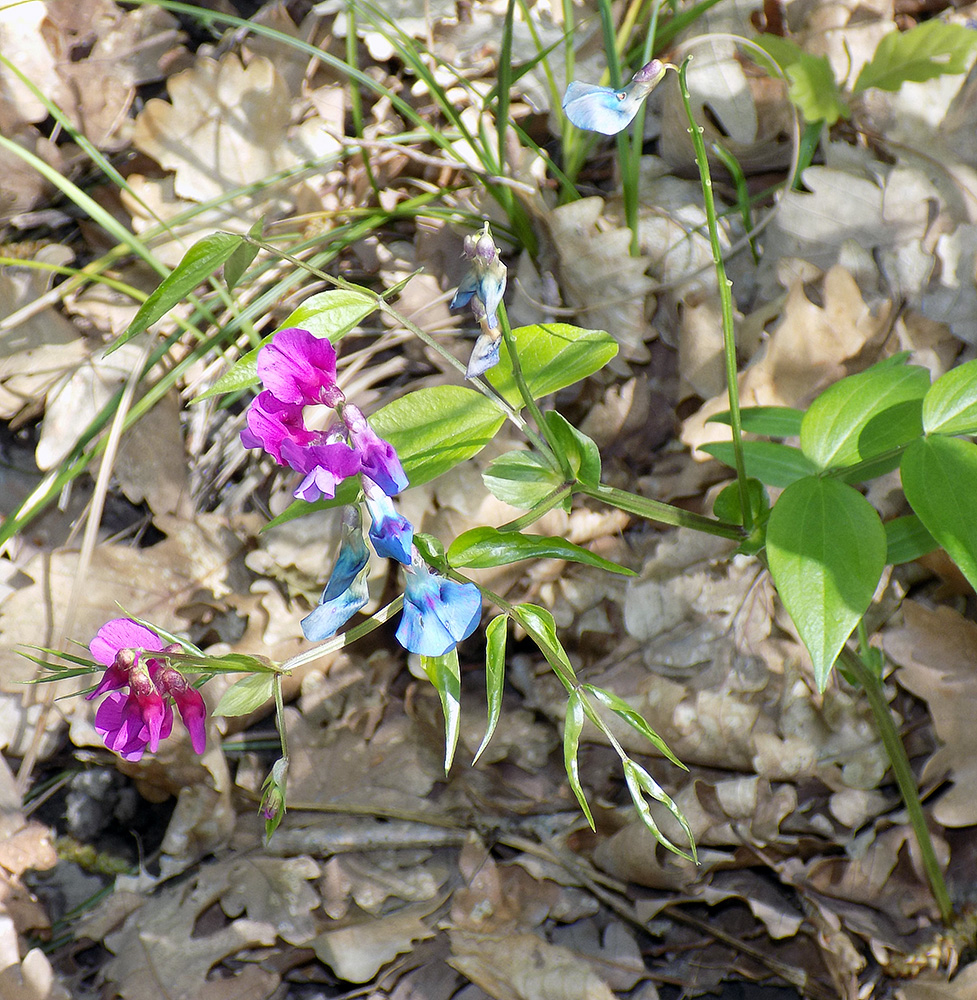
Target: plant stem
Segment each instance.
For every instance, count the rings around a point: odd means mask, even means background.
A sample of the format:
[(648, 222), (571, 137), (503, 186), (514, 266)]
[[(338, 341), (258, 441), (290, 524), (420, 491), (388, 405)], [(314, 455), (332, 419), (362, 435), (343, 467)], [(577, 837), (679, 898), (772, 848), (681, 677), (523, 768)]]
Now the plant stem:
[(702, 135), (703, 130), (694, 119), (687, 82), (688, 56), (683, 62), (679, 72), (680, 90), (688, 121), (701, 181), (709, 234), (721, 305), (725, 364), (734, 457), (743, 523), (747, 533), (753, 528), (753, 516), (747, 488), (742, 439), (742, 427), (739, 404), (731, 287), (725, 271), (719, 239), (717, 216), (707, 155)]
[(949, 927), (954, 921), (953, 906), (931, 838), (919, 796), (915, 778), (885, 695), (882, 679), (848, 646), (844, 646), (839, 655), (839, 662), (854, 676), (865, 692), (880, 736), (918, 844), (923, 868), (944, 924)]
[(747, 534), (742, 527), (690, 512), (675, 506), (601, 484), (594, 486), (578, 483), (574, 490), (620, 509), (657, 522), (674, 526), (690, 528), (701, 532), (736, 541), (743, 541)]

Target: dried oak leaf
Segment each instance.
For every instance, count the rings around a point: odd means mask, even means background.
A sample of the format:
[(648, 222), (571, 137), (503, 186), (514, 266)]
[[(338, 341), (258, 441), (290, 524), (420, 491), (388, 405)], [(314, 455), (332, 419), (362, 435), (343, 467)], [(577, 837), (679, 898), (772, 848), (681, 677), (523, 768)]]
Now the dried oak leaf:
[(974, 725), (974, 705), (977, 700), (977, 673), (973, 670), (977, 651), (977, 626), (948, 606), (931, 610), (916, 602), (908, 601), (903, 604), (904, 624), (885, 633), (884, 642), (885, 651), (900, 667), (897, 673), (898, 683), (927, 702), (936, 732), (943, 745), (926, 764), (922, 777), (923, 784), (937, 781), (944, 776), (951, 777), (952, 785), (933, 805), (932, 812), (937, 822), (950, 827), (963, 827), (977, 824), (977, 797), (973, 794), (977, 781), (977, 729)]
[(245, 68), (236, 54), (227, 54), (219, 60), (200, 56), (193, 67), (171, 77), (166, 83), (171, 100), (151, 99), (136, 120), (132, 142), (166, 168), (175, 171), (174, 189), (177, 196), (200, 202), (217, 197), (234, 188), (257, 182), (297, 161), (289, 145), (290, 105), (287, 85), (268, 58), (256, 57)]
[(210, 970), (224, 959), (246, 949), (274, 944), (277, 932), (272, 924), (248, 919), (233, 920), (209, 934), (201, 927), (214, 925), (200, 918), (230, 890), (234, 867), (230, 861), (202, 867), (189, 881), (167, 885), (127, 918), (121, 929), (106, 936), (105, 945), (115, 956), (104, 966), (104, 975), (122, 997), (131, 1000), (164, 996), (171, 1000), (214, 1000), (228, 996), (261, 1000), (270, 995), (279, 982), (276, 975), (255, 965), (246, 965), (235, 977), (207, 979)]

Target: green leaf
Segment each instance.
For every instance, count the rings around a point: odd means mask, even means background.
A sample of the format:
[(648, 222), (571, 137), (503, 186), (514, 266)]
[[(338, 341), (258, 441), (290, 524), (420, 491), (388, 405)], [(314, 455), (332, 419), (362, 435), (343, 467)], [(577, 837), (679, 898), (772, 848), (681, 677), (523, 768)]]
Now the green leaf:
[(485, 735), (472, 761), (474, 766), (489, 743), (498, 723), (501, 713), (505, 672), (505, 655), (507, 635), (507, 615), (500, 614), (490, 622), (486, 629), (486, 669), (485, 678), (488, 715)]
[(884, 523), (887, 541), (886, 564), (897, 565), (915, 560), (939, 547), (935, 540), (916, 515), (907, 515), (890, 520)]
[(949, 371), (935, 381), (924, 398), (922, 412), (923, 427), (926, 433), (939, 433), (947, 435), (977, 434), (977, 360), (972, 360)]
[(544, 500), (563, 485), (563, 477), (548, 464), (543, 457), (534, 452), (524, 451), (511, 451), (493, 460), (481, 476), (486, 487), (497, 499), (520, 509), (530, 509)]
[[(735, 480), (725, 487), (716, 498), (713, 507), (713, 513), (717, 518), (730, 524), (744, 524), (739, 485)], [(748, 478), (746, 481), (748, 498), (754, 523), (765, 517), (770, 508), (769, 498), (762, 482), (756, 479)]]
[[(242, 241), (227, 260), (224, 265), (224, 279), (227, 287), (230, 292), (236, 287), (244, 273), (254, 260), (260, 249), (256, 244)], [(263, 234), (264, 218), (255, 223), (247, 234), (254, 239), (260, 240)]]
[[(629, 758), (623, 758), (622, 764), (632, 801), (643, 823), (655, 837), (661, 845), (670, 851), (690, 861), (696, 861), (696, 850), (694, 838), (690, 825), (677, 805), (645, 769)], [(659, 830), (645, 798), (645, 794), (664, 805), (686, 833), (691, 849), (691, 854), (687, 854), (676, 846)]]
[(625, 576), (635, 576), (634, 571), (596, 555), (583, 548), (560, 537), (523, 534), (517, 531), (503, 531), (490, 527), (480, 527), (463, 532), (450, 546), (448, 552), (449, 563), (456, 568), (485, 568), (506, 565), (529, 558), (555, 558), (584, 564)]
[(977, 444), (956, 438), (931, 435), (910, 445), (903, 457), (901, 465), (902, 484), (907, 499), (923, 524), (933, 537), (947, 552), (973, 587), (977, 590)]
[(564, 733), (564, 764), (570, 786), (591, 828), (596, 831), (596, 825), (580, 781), (578, 761), (579, 742), (585, 718), (582, 696), (578, 690), (572, 690), (567, 705)]
[(549, 664), (567, 689), (571, 690), (576, 681), (575, 673), (568, 656), (557, 635), (555, 620), (549, 611), (533, 604), (525, 603), (513, 607), (513, 614), (543, 653)]
[[(599, 370), (618, 353), (618, 347), (613, 338), (603, 331), (583, 329), (569, 324), (556, 323), (516, 328), (512, 333), (524, 375), (534, 398), (545, 396), (575, 383)], [(513, 377), (507, 347), (503, 341), (500, 351), (500, 362), (485, 377), (512, 406), (521, 407), (522, 399)]]
[(684, 770), (689, 770), (671, 751), (663, 739), (656, 733), (651, 728), (643, 717), (629, 704), (611, 691), (589, 684), (583, 684), (581, 689), (590, 693), (602, 704), (613, 712), (650, 742), (667, 758), (673, 763)]
[(190, 247), (177, 267), (162, 282), (142, 305), (126, 330), (107, 350), (106, 355), (112, 352), (159, 320), (226, 262), (244, 241), (242, 236), (223, 233), (216, 233), (203, 238)]
[(601, 477), (601, 460), (599, 450), (595, 442), (572, 425), (558, 411), (552, 410), (544, 414), (544, 419), (551, 438), (558, 444), (567, 460), (574, 475), (579, 482), (589, 485), (598, 485)]
[[(740, 414), (743, 430), (750, 433), (777, 438), (793, 437), (799, 435), (804, 411), (795, 408), (776, 406), (743, 407)], [(706, 422), (713, 422), (731, 426), (731, 415), (729, 410), (709, 417)]]
[(836, 656), (869, 606), (886, 562), (886, 534), (876, 511), (857, 490), (834, 479), (807, 477), (786, 488), (772, 509), (767, 527), (766, 544), (770, 572), (782, 600), (812, 658), (818, 688), (823, 692)]
[[(368, 421), (378, 435), (394, 445), (412, 487), (421, 485), (478, 453), (493, 437), (506, 419), (498, 407), (479, 392), (463, 386), (441, 385), (416, 390), (369, 415)], [(280, 525), (314, 510), (321, 510), (355, 502), (360, 492), (360, 477), (352, 477), (338, 486), (335, 498), (311, 503), (296, 501), (264, 527)]]
[(801, 450), (821, 469), (840, 468), (873, 458), (909, 442), (922, 433), (921, 411), (923, 398), (929, 387), (929, 371), (923, 367), (902, 365), (870, 369), (836, 382), (814, 400), (803, 418), (800, 437)]
[(823, 56), (815, 56), (806, 52), (794, 43), (775, 35), (765, 34), (755, 40), (783, 70), (789, 81), (788, 96), (809, 123), (822, 121), (830, 127), (840, 118), (849, 118), (851, 112), (842, 95), (828, 59)]
[(260, 673), (243, 678), (225, 691), (214, 711), (215, 716), (238, 716), (247, 714), (258, 709), (271, 699), (274, 691), (275, 675), (271, 673)]
[(448, 653), (438, 657), (420, 656), (423, 669), (439, 693), (445, 722), (445, 754), (444, 767), (446, 775), (450, 769), (457, 745), (460, 728), (460, 670), (457, 652), (457, 648), (453, 647)]
[[(785, 487), (796, 481), (817, 471), (815, 465), (797, 448), (776, 442), (756, 441), (743, 441), (745, 475), (773, 487)], [(704, 451), (731, 467), (735, 467), (733, 447), (732, 442), (715, 442), (699, 446)]]
[(962, 26), (932, 19), (906, 32), (892, 31), (881, 40), (871, 60), (862, 67), (852, 92), (857, 94), (871, 87), (892, 91), (898, 90), (906, 81), (921, 82), (946, 74), (964, 73), (967, 69), (968, 58), (977, 41), (977, 31)]
[[(343, 289), (333, 289), (316, 294), (307, 299), (288, 316), (278, 329), (297, 327), (308, 331), (319, 338), (327, 339), (335, 345), (377, 308), (376, 297), (369, 293)], [(217, 381), (210, 389), (195, 397), (196, 401), (224, 393), (248, 388), (258, 383), (257, 366), (258, 353), (274, 336), (277, 330), (264, 337), (258, 345), (240, 358)]]

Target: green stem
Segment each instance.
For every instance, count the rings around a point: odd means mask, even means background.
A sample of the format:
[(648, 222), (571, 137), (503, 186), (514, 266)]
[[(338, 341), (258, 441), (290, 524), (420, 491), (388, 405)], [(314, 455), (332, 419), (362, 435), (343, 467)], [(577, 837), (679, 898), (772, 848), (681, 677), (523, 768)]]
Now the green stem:
[(944, 924), (949, 927), (954, 921), (953, 906), (931, 838), (919, 796), (915, 778), (885, 695), (882, 679), (862, 661), (863, 660), (846, 645), (839, 654), (839, 663), (853, 675), (866, 694), (874, 719), (918, 844), (923, 868)]
[(524, 403), (531, 414), (536, 425), (545, 442), (531, 432), (529, 426), (523, 427), (523, 431), (548, 461), (555, 462), (558, 469), (567, 481), (572, 481), (574, 477), (568, 461), (561, 448), (551, 440), (547, 425), (524, 376), (507, 317), (504, 305), (501, 301), (497, 310), (503, 339), (508, 351), (513, 377)]
[(679, 71), (680, 90), (689, 125), (702, 187), (710, 241), (721, 303), (724, 352), (735, 465), (744, 527), (748, 533), (753, 527), (753, 517), (747, 488), (742, 439), (742, 427), (739, 404), (731, 286), (725, 271), (719, 239), (717, 216), (707, 155), (702, 135), (703, 131), (694, 118), (687, 82), (687, 69), (691, 57), (686, 57)]
[(743, 541), (747, 534), (742, 527), (690, 512), (674, 506), (601, 484), (594, 486), (578, 483), (576, 491), (633, 514), (668, 525), (690, 528), (701, 532), (736, 541)]

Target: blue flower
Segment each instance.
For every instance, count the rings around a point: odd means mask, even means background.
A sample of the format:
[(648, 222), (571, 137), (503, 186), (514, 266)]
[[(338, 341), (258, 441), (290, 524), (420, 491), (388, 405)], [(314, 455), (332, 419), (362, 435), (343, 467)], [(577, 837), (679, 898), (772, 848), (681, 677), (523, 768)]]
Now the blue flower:
[(375, 484), (367, 476), (362, 477), (366, 498), (366, 502), (372, 521), (369, 535), (375, 551), (382, 557), (393, 558), (407, 565), (411, 563), (411, 548), (413, 540), (413, 525), (402, 515), (397, 513), (390, 498)]
[(481, 591), (472, 583), (461, 584), (433, 573), (418, 556), (407, 569), (403, 613), (396, 634), (398, 640), (408, 651), (427, 656), (442, 656), (475, 630), (481, 618)]
[(368, 600), (367, 578), (368, 574), (369, 553), (363, 537), (359, 507), (348, 507), (344, 514), (343, 535), (339, 554), (331, 576), (323, 592), (318, 605), (301, 623), (304, 635), (310, 641), (322, 641), (332, 636), (358, 611), (365, 606)]
[(626, 128), (635, 117), (642, 103), (661, 80), (666, 71), (666, 64), (654, 59), (636, 73), (630, 82), (619, 90), (573, 81), (567, 87), (562, 104), (563, 109), (570, 122), (578, 128), (597, 132), (607, 135), (614, 135)]
[(487, 328), (493, 330), (499, 327), (497, 312), (506, 286), (507, 270), (501, 259), (490, 232), (488, 223), (486, 223), (483, 232), (477, 236), (465, 236), (463, 254), (472, 263), (472, 267), (459, 286), (450, 304), (449, 309), (458, 309), (470, 303), (476, 319), (479, 323), (485, 322)]
[(466, 371), (465, 378), (469, 379), (479, 376), (494, 366), (498, 363), (501, 340), (501, 333), (499, 329), (483, 331), (477, 339), (472, 351)]

